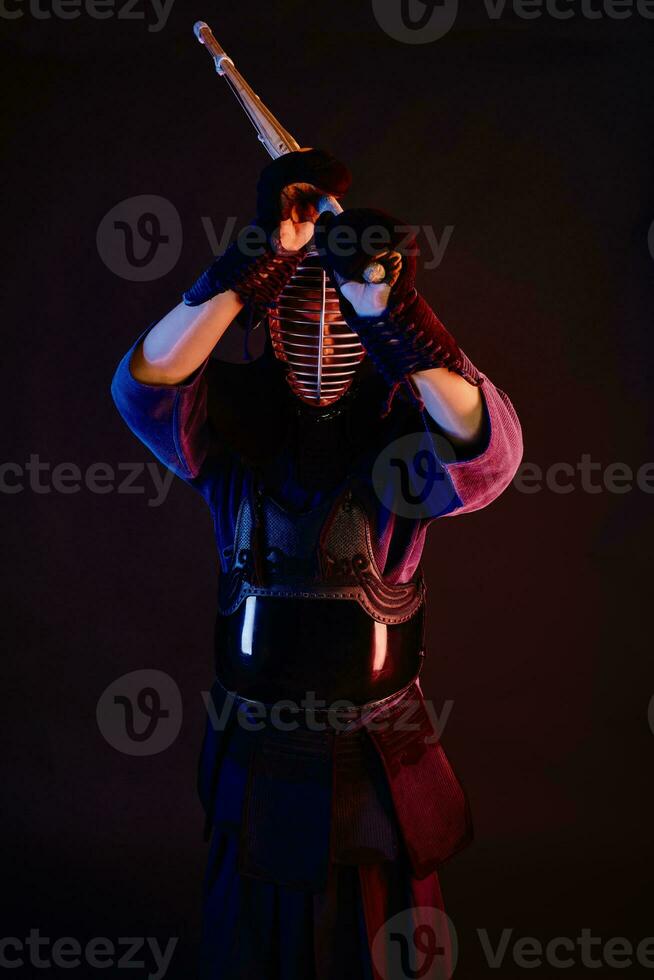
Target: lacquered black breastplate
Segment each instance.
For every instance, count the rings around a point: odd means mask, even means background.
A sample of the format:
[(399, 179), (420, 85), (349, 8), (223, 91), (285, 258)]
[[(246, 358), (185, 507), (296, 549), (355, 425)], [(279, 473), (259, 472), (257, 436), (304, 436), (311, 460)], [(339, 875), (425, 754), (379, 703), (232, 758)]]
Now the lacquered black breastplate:
[(253, 501), (247, 495), (242, 501), (237, 518), (233, 548), (229, 554), (229, 569), (221, 575), (219, 591), (219, 613), (224, 616), (232, 615), (248, 596), (356, 601), (370, 617), (380, 623), (397, 624), (409, 621), (424, 602), (424, 585), (419, 572), (410, 583), (398, 585), (385, 582), (375, 560), (366, 505), (366, 490), (349, 487), (311, 511), (297, 514), (286, 510), (269, 496), (261, 494)]

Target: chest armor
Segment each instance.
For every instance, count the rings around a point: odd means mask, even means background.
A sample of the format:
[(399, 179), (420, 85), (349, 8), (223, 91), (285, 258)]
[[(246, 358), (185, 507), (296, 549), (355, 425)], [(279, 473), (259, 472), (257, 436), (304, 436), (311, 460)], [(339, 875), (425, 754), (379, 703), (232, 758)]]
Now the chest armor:
[(370, 524), (365, 504), (365, 492), (349, 487), (306, 513), (291, 513), (266, 494), (244, 497), (238, 512), (233, 547), (222, 553), (229, 563), (227, 571), (221, 575), (219, 590), (219, 613), (230, 617), (249, 596), (356, 602), (376, 622), (389, 625), (407, 622), (424, 603), (424, 584), (420, 572), (408, 584), (390, 584), (386, 582), (375, 561)]

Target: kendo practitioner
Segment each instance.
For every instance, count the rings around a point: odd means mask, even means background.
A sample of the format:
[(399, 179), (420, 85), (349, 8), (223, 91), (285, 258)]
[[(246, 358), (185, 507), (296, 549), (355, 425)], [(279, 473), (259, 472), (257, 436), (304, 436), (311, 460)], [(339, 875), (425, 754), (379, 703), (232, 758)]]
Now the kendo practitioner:
[[(470, 841), (471, 827), (466, 797), (440, 745), (420, 688), (425, 592), (420, 563), (427, 527), (439, 517), (465, 514), (490, 504), (510, 483), (522, 455), (521, 430), (511, 402), (466, 356), (414, 285), (418, 252), (403, 223), (378, 210), (320, 211), (325, 194), (341, 199), (351, 183), (347, 167), (324, 151), (308, 149), (285, 154), (264, 168), (257, 186), (257, 217), (183, 295), (183, 302), (143, 333), (123, 358), (113, 379), (112, 394), (124, 421), (157, 458), (203, 496), (213, 516), (219, 564), (215, 649), (216, 675), (199, 766), (199, 788), (211, 850), (204, 884), (201, 978), (215, 980), (378, 980), (398, 976), (397, 930), (383, 934), (398, 913), (415, 914), (420, 930), (407, 932), (413, 976), (448, 977), (448, 940), (438, 879), (438, 866)], [(407, 516), (372, 478), (375, 463), (388, 445), (422, 432), (436, 469), (435, 492)], [(211, 353), (227, 329), (241, 330), (247, 349), (259, 330), (266, 333), (263, 355), (237, 364), (218, 361)]]

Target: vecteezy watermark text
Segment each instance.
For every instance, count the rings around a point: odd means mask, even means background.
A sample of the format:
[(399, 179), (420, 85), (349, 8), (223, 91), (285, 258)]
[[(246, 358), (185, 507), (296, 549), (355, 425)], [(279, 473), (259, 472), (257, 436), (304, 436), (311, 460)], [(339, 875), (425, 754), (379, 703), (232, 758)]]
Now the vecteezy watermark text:
[(621, 495), (632, 491), (636, 488), (644, 493), (654, 494), (654, 462), (645, 462), (635, 469), (626, 463), (616, 461), (605, 465), (593, 460), (590, 454), (584, 453), (575, 464), (568, 462), (554, 462), (545, 467), (529, 462), (522, 462), (511, 484), (519, 492), (525, 494), (534, 494), (546, 489), (555, 494), (564, 495), (578, 490), (593, 495), (605, 492)]
[[(40, 495), (58, 494), (73, 495), (85, 491), (99, 495), (117, 494), (146, 496), (148, 508), (164, 505), (176, 474), (153, 461), (121, 463), (94, 462), (85, 467), (69, 461), (52, 464), (34, 452), (25, 462), (7, 461), (0, 463), (0, 495), (10, 496), (30, 492)], [(379, 455), (373, 470), (373, 484), (384, 503), (401, 516), (414, 517), (442, 508), (453, 499), (441, 464), (452, 463), (456, 458), (450, 443), (443, 436), (434, 436), (425, 449), (425, 433), (417, 433), (394, 441)], [(527, 461), (521, 463), (510, 485), (512, 489), (523, 495), (533, 495), (545, 491), (560, 495), (580, 492), (595, 495), (603, 493), (622, 495), (636, 490), (646, 494), (654, 494), (654, 462), (646, 462), (637, 467), (619, 461), (602, 464), (584, 452), (576, 462), (558, 461), (545, 465)], [(152, 491), (148, 494), (147, 483), (151, 483)]]
[(140, 975), (152, 980), (162, 980), (167, 974), (179, 937), (170, 938), (164, 949), (154, 937), (121, 937), (115, 940), (104, 937), (95, 937), (82, 944), (77, 938), (68, 936), (55, 939), (40, 935), (40, 929), (31, 929), (27, 938), (9, 937), (0, 938), (0, 969), (19, 969), (26, 966), (45, 971), (53, 968), (70, 970), (83, 966), (100, 972), (111, 967), (149, 971)]
[(77, 494), (84, 489), (93, 494), (104, 495), (113, 493), (142, 495), (146, 493), (146, 487), (140, 481), (144, 474), (148, 476), (156, 493), (146, 501), (149, 507), (158, 507), (164, 503), (175, 475), (172, 470), (163, 470), (154, 462), (119, 463), (115, 465), (98, 461), (83, 469), (74, 462), (61, 462), (54, 465), (41, 459), (40, 454), (31, 454), (27, 462), (5, 462), (0, 465), (0, 494), (15, 495), (28, 490), (36, 494), (45, 495), (55, 493), (67, 495)]
[[(459, 501), (447, 472), (448, 465), (456, 462), (456, 454), (451, 442), (441, 435), (423, 431), (403, 436), (388, 444), (376, 458), (372, 472), (372, 482), (378, 498), (389, 511), (402, 517), (417, 519), (437, 517), (449, 512)], [(605, 493), (621, 495), (635, 490), (654, 495), (654, 462), (646, 462), (635, 468), (624, 462), (616, 461), (603, 464), (593, 459), (590, 453), (582, 453), (576, 462), (556, 461), (545, 466), (531, 462), (522, 462), (510, 482), (504, 485), (524, 495), (533, 495), (545, 490), (558, 496), (578, 492), (594, 495)], [(492, 467), (487, 474), (478, 468), (476, 476), (479, 493), (485, 482), (489, 491), (496, 485), (497, 475)]]
[(589, 969), (597, 969), (603, 966), (618, 969), (624, 969), (637, 964), (645, 968), (654, 969), (654, 937), (648, 937), (635, 944), (624, 937), (613, 937), (606, 940), (594, 935), (590, 928), (583, 928), (577, 937), (556, 936), (545, 943), (535, 937), (524, 936), (513, 940), (513, 928), (504, 928), (497, 941), (492, 941), (487, 929), (478, 929), (477, 933), (488, 964), (493, 969), (500, 969), (505, 963), (509, 952), (514, 963), (519, 967), (532, 970), (547, 965), (555, 969), (566, 970), (576, 965)]
[[(233, 723), (247, 732), (259, 732), (270, 729), (285, 733), (302, 730), (314, 732), (348, 732), (353, 724), (364, 724), (369, 732), (393, 732), (415, 733), (425, 745), (438, 744), (452, 713), (454, 702), (446, 699), (439, 711), (430, 699), (408, 699), (392, 706), (358, 706), (353, 702), (342, 699), (328, 702), (309, 690), (301, 699), (278, 699), (270, 703), (242, 699), (232, 692), (221, 690), (218, 695), (215, 688), (201, 693), (210, 726), (216, 732), (226, 731)], [(166, 672), (153, 668), (143, 668), (123, 675), (110, 683), (99, 697), (95, 711), (98, 728), (107, 743), (122, 754), (143, 757), (155, 755), (167, 750), (176, 740), (182, 728), (183, 704), (180, 690), (174, 679)]]
[[(545, 18), (566, 22), (575, 18), (591, 21), (606, 20), (622, 21), (638, 16), (644, 19), (654, 20), (654, 0), (485, 0), (475, 8), (484, 11), (490, 21), (499, 21), (502, 17), (510, 15), (525, 21), (533, 21)], [(375, 18), (382, 29), (393, 39), (408, 44), (425, 44), (434, 42), (442, 38), (455, 26), (459, 11), (459, 0), (371, 0)]]
[[(475, 935), (490, 971), (498, 971), (510, 965), (540, 976), (544, 968), (550, 971), (568, 971), (572, 968), (594, 971), (603, 968), (622, 970), (633, 968), (654, 970), (654, 936), (633, 941), (624, 936), (600, 937), (590, 928), (581, 928), (577, 936), (556, 936), (546, 939), (517, 934), (513, 928), (505, 928), (495, 936), (484, 928), (476, 928)], [(437, 908), (410, 908), (386, 921), (375, 936), (372, 947), (373, 958), (382, 980), (413, 980), (417, 977), (433, 980), (451, 980), (457, 964), (458, 950), (464, 938), (458, 936), (452, 921)]]
[[(183, 230), (181, 218), (175, 206), (167, 198), (152, 194), (144, 194), (121, 201), (106, 213), (98, 226), (96, 244), (100, 257), (110, 271), (127, 281), (148, 282), (160, 279), (173, 270), (182, 254)], [(236, 216), (228, 216), (219, 228), (210, 216), (201, 216), (200, 221), (214, 257), (223, 254), (232, 240), (236, 237), (241, 253), (254, 258), (263, 254), (268, 245), (267, 233), (257, 225), (248, 225), (237, 231), (239, 220)], [(417, 240), (424, 270), (430, 271), (440, 267), (454, 232), (454, 225), (449, 224), (438, 230), (432, 225), (406, 225), (397, 225), (394, 231), (394, 248), (401, 252), (410, 247), (413, 239)], [(341, 227), (327, 233), (327, 243), (339, 257), (356, 254), (354, 229)], [(388, 230), (381, 227), (373, 227), (364, 232), (359, 243), (365, 254), (375, 255), (388, 244)]]
[[(202, 692), (209, 719), (214, 731), (221, 731), (226, 728), (233, 712), (236, 707), (235, 719), (238, 725), (248, 731), (256, 732), (271, 727), (277, 731), (290, 732), (303, 728), (312, 732), (346, 731), (350, 728), (353, 716), (359, 716), (368, 731), (380, 731), (423, 732), (425, 744), (437, 743), (441, 738), (452, 711), (454, 702), (450, 700), (444, 702), (441, 712), (437, 712), (433, 703), (428, 698), (419, 701), (407, 699), (400, 708), (371, 710), (344, 699), (332, 702), (317, 697), (315, 692), (307, 691), (301, 699), (280, 699), (270, 704), (254, 701), (243, 702), (233, 692), (227, 692), (218, 710), (211, 692)], [(426, 733), (423, 709), (427, 716), (431, 733)]]
[(28, 16), (40, 21), (53, 19), (68, 21), (74, 20), (83, 15), (96, 20), (105, 20), (113, 18), (124, 21), (145, 21), (149, 32), (155, 33), (161, 31), (166, 25), (175, 0), (0, 0), (0, 19), (15, 20)]

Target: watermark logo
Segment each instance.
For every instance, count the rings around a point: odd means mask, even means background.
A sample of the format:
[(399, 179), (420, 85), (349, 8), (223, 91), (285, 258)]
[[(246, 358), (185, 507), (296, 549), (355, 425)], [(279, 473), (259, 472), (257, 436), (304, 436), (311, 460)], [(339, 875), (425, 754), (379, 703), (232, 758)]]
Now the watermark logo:
[(373, 486), (379, 499), (388, 510), (398, 516), (418, 520), (446, 512), (456, 503), (457, 499), (451, 483), (440, 464), (455, 461), (453, 446), (444, 437), (424, 431), (407, 435), (388, 444), (376, 459), (372, 473)]
[[(605, 20), (624, 21), (636, 16), (649, 20), (654, 20), (654, 0), (483, 0), (478, 9), (484, 11), (490, 21), (499, 21), (505, 16), (530, 21), (546, 18), (558, 21), (568, 21), (575, 18), (591, 21)], [(435, 42), (445, 36), (455, 24), (459, 10), (458, 0), (372, 0), (373, 12), (381, 28), (393, 39), (408, 44), (423, 44)]]
[(182, 223), (178, 211), (170, 201), (158, 195), (139, 195), (118, 203), (103, 218), (98, 228), (96, 242), (99, 255), (106, 266), (115, 274), (123, 279), (135, 282), (149, 282), (163, 277), (175, 267), (181, 255), (183, 239)]
[(432, 907), (420, 907), (405, 910), (386, 921), (374, 938), (371, 949), (375, 969), (383, 980), (450, 980), (455, 969), (458, 956), (458, 943), (455, 929), (449, 917), (439, 909)]
[[(151, 281), (161, 278), (173, 270), (180, 257), (184, 237), (180, 215), (171, 201), (156, 195), (140, 195), (117, 203), (101, 220), (97, 233), (97, 249), (104, 264), (118, 277), (131, 281)], [(440, 268), (456, 228), (451, 224), (436, 229), (433, 225), (396, 224), (393, 230), (392, 247), (404, 255), (420, 255), (421, 265), (425, 272)], [(258, 258), (264, 255), (270, 246), (268, 233), (264, 228), (254, 223), (238, 228), (240, 218), (230, 215), (220, 225), (207, 215), (199, 218), (213, 258), (223, 255), (233, 239), (244, 257)], [(360, 251), (371, 256), (378, 254), (391, 240), (390, 229), (380, 226), (372, 226), (359, 237), (355, 228), (343, 225), (326, 233), (317, 253), (324, 254), (326, 249), (339, 257), (355, 256)]]
[[(425, 430), (394, 440), (379, 453), (372, 470), (373, 485), (379, 501), (391, 512), (401, 517), (420, 520), (439, 517), (471, 501), (459, 499), (447, 470), (448, 464), (457, 463), (456, 450), (443, 435), (429, 434)], [(583, 453), (575, 463), (562, 461), (554, 462), (545, 467), (531, 462), (522, 462), (509, 481), (501, 482), (495, 469), (477, 468), (475, 476), (475, 498), (488, 503), (508, 487), (523, 495), (534, 495), (544, 491), (563, 496), (578, 492), (594, 495), (606, 493), (617, 495), (638, 491), (649, 495), (654, 494), (654, 462), (646, 462), (635, 468), (627, 463), (615, 461), (605, 465), (592, 459), (590, 453)]]
[(459, 0), (373, 0), (373, 11), (379, 25), (389, 36), (398, 41), (409, 44), (421, 44), (432, 43), (444, 37), (454, 26), (459, 10)]
[(180, 732), (183, 716), (182, 700), (178, 686), (168, 674), (156, 669), (142, 669), (122, 676), (108, 686), (99, 699), (96, 714), (98, 726), (105, 740), (118, 751), (131, 756), (151, 756), (164, 751), (172, 745)]
[[(45, 496), (56, 494), (71, 496), (89, 493), (96, 495), (139, 495), (152, 509), (165, 505), (177, 471), (154, 462), (94, 462), (83, 467), (72, 461), (49, 462), (33, 452), (26, 460), (0, 462), (0, 495), (16, 496), (27, 492)], [(412, 518), (432, 517), (444, 513), (458, 499), (441, 465), (456, 461), (455, 450), (445, 437), (423, 431), (394, 440), (380, 453), (373, 468), (373, 484), (380, 500), (392, 513)], [(527, 461), (521, 463), (512, 479), (511, 488), (522, 495), (533, 495), (546, 491), (559, 496), (579, 492), (595, 495), (606, 493), (620, 495), (636, 491), (650, 495), (654, 494), (654, 461), (646, 462), (637, 467), (618, 461), (602, 464), (584, 452), (576, 462), (557, 461), (545, 466)], [(479, 490), (492, 491), (497, 479), (494, 471), (485, 475), (480, 470), (476, 477)]]

